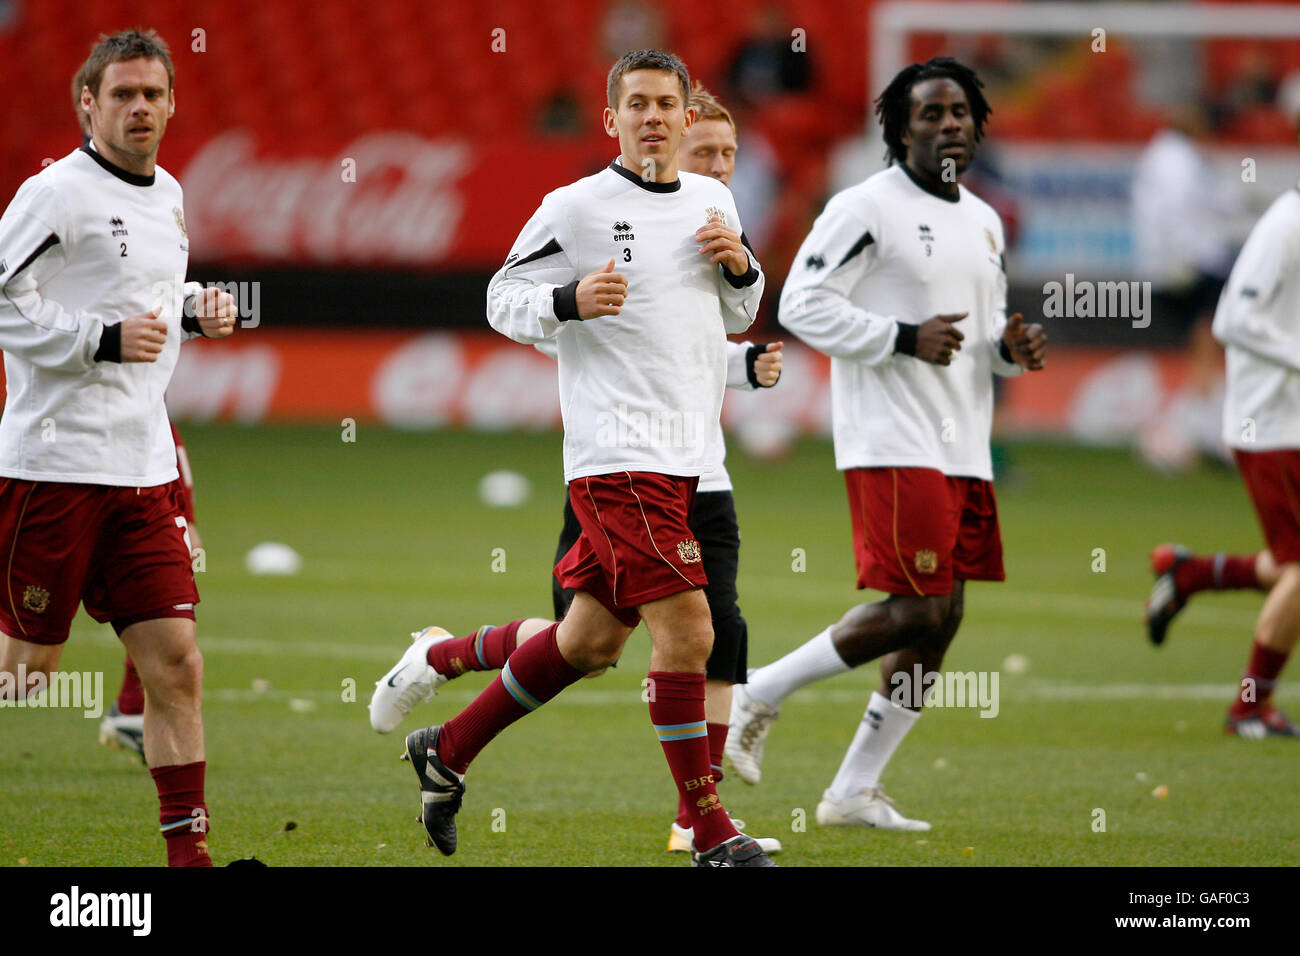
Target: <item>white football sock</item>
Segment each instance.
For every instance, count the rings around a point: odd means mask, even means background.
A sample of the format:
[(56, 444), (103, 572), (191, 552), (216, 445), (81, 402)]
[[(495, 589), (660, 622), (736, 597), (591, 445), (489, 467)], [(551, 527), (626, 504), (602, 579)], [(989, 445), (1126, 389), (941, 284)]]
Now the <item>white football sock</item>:
[(843, 800), (863, 790), (878, 786), (881, 774), (894, 752), (921, 715), (921, 711), (914, 711), (898, 706), (877, 692), (873, 692), (866, 711), (840, 767), (829, 789), (833, 800)]
[(777, 709), (787, 696), (805, 685), (850, 670), (833, 645), (831, 629), (827, 628), (798, 648), (774, 662), (753, 672), (749, 677), (746, 691), (753, 698)]

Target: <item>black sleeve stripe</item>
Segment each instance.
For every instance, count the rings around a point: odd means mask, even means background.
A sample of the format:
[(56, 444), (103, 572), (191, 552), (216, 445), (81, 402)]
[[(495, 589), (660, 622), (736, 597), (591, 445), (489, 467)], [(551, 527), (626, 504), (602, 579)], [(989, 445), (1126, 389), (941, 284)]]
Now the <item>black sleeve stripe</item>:
[(742, 232), (740, 239), (743, 246), (748, 251), (750, 255), (756, 258), (753, 248), (746, 234)]
[(14, 279), (36, 260), (40, 256), (47, 250), (55, 245), (59, 244), (59, 239), (56, 234), (51, 233), (21, 265), (8, 276), (3, 278), (6, 284)]
[(842, 266), (864, 250), (868, 246), (874, 243), (874, 239), (870, 233), (866, 232), (850, 249), (839, 263), (834, 267), (837, 269)]
[(518, 260), (507, 266), (507, 269), (522, 265), (532, 261), (548, 257), (563, 252), (562, 248), (557, 240), (553, 239), (540, 249)]

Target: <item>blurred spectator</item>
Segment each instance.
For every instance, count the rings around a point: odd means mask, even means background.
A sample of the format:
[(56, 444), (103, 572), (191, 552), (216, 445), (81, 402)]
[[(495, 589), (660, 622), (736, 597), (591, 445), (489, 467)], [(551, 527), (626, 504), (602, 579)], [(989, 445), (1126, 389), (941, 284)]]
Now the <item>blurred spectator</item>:
[(581, 105), (573, 90), (565, 87), (554, 91), (542, 105), (537, 121), (538, 130), (545, 136), (572, 136), (583, 132), (585, 128), (581, 111)]
[(602, 22), (601, 33), (605, 59), (611, 63), (629, 51), (645, 49), (665, 49), (666, 35), (661, 14), (657, 8), (644, 0), (615, 0), (608, 9)]
[(758, 11), (756, 27), (732, 55), (727, 75), (732, 98), (743, 107), (752, 107), (762, 101), (781, 94), (807, 92), (811, 87), (811, 71), (808, 52), (794, 49), (794, 39), (781, 8), (775, 4), (767, 4)]
[(730, 183), (737, 209), (741, 216), (746, 236), (754, 247), (760, 261), (765, 259), (771, 233), (772, 209), (778, 190), (777, 168), (778, 162), (775, 153), (760, 130), (751, 124), (746, 124), (738, 138), (738, 155), (744, 157), (744, 163), (738, 163)]
[(1285, 76), (1279, 85), (1277, 97), (1277, 106), (1292, 126), (1293, 131), (1300, 136), (1300, 69)]
[(1189, 104), (1172, 110), (1170, 126), (1158, 132), (1138, 159), (1132, 194), (1133, 225), (1138, 280), (1152, 282), (1151, 310), (1153, 323), (1178, 330), (1187, 340), (1187, 378), (1184, 386), (1142, 431), (1138, 447), (1150, 466), (1173, 472), (1191, 466), (1198, 451), (1228, 461), (1220, 435), (1223, 379), (1222, 354), (1209, 329), (1220, 293), (1235, 257), (1227, 226), (1239, 209), (1240, 199), (1225, 182), (1215, 176), (1198, 145), (1208, 133), (1208, 119), (1202, 106)]

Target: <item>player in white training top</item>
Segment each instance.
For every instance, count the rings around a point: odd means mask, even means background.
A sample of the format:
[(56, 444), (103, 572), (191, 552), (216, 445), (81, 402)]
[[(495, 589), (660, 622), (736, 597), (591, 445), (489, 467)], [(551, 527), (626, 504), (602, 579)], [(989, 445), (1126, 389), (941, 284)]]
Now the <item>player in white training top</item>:
[(1043, 367), (1046, 339), (1040, 327), (1006, 315), (1003, 229), (993, 209), (957, 183), (970, 162), (990, 111), (974, 72), (944, 56), (904, 69), (876, 101), (892, 165), (831, 198), (800, 250), (780, 300), (780, 321), (811, 346), (831, 355), (834, 447), (837, 467), (846, 473), (859, 588), (872, 587), (890, 595), (880, 603), (858, 605), (799, 649), (750, 675), (750, 682), (735, 690), (727, 753), (744, 781), (758, 782), (766, 735), (783, 699), (799, 687), (881, 657), (882, 679), (838, 773), (816, 810), (819, 824), (921, 830), (930, 824), (902, 817), (880, 788), (879, 777), (891, 755), (920, 714), (922, 701), (962, 620), (965, 580), (1004, 580), (989, 444), (993, 405), (993, 374), (1008, 375)]
[(0, 671), (21, 696), (38, 688), (56, 668), (79, 602), (95, 620), (112, 623), (140, 673), (145, 689), (144, 752), (157, 788), (169, 866), (209, 866), (200, 691), (202, 662), (195, 640), (195, 590), (186, 523), (168, 486), (177, 478), (176, 453), (163, 400), (183, 337), (231, 335), (236, 315), (231, 295), (184, 282), (188, 255), (181, 188), (155, 160), (174, 106), (172, 62), (166, 46), (154, 32), (128, 31), (99, 39), (82, 70), (81, 104), (91, 128), (91, 141), (24, 182), (0, 220), (0, 347), (4, 352), (7, 394), (0, 430), (0, 541), (10, 555), (0, 616)]
[[(1261, 524), (1267, 548), (1251, 555), (1193, 555), (1183, 546), (1161, 545), (1151, 557), (1158, 576), (1147, 604), (1148, 635), (1157, 646), (1164, 641), (1169, 623), (1198, 590), (1248, 588), (1266, 592), (1246, 668), (1225, 720), (1224, 732), (1244, 738), (1300, 737), (1300, 727), (1272, 702), (1277, 681), (1300, 637), (1300, 185), (1278, 197), (1255, 226), (1234, 265), (1213, 319), (1213, 334), (1226, 349), (1227, 380), (1222, 437), (1233, 453)], [(1296, 112), (1296, 133), (1300, 137), (1300, 112)]]

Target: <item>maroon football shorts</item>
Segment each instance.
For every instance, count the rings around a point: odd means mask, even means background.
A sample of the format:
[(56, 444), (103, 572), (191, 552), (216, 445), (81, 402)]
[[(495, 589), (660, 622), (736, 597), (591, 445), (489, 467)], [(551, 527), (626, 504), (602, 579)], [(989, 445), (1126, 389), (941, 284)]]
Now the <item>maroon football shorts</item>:
[(194, 618), (193, 608), (199, 599), (193, 576), (185, 519), (181, 513), (175, 483), (146, 488), (29, 481), (0, 477), (0, 547), (8, 558), (4, 571), (5, 589), (0, 598), (0, 631), (35, 644), (54, 645), (65, 643), (78, 603), (83, 601), (88, 615), (100, 622), (112, 622), (118, 631), (139, 621), (170, 617)]
[(688, 526), (698, 479), (643, 472), (618, 472), (612, 474), (574, 479), (569, 485), (570, 502), (582, 528), (582, 535), (555, 567), (555, 576), (563, 587), (589, 592), (624, 625), (634, 628), (640, 620), (638, 606), (691, 589), (704, 587), (708, 582), (703, 569), (701, 547)]
[(922, 596), (951, 594), (954, 580), (1005, 580), (996, 504), (992, 483), (978, 478), (947, 476), (935, 469), (908, 467), (854, 468), (845, 472), (851, 515), (858, 588), (872, 588), (896, 595)]
[(1300, 449), (1278, 449), (1254, 452), (1234, 449), (1234, 455), (1260, 521), (1269, 550), (1277, 565), (1300, 561)]

